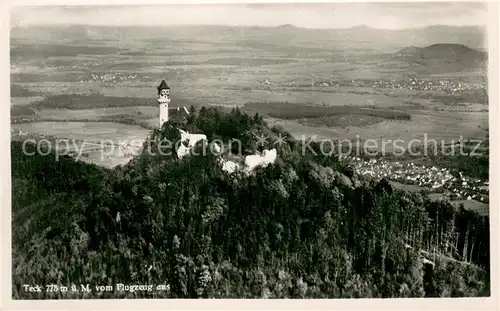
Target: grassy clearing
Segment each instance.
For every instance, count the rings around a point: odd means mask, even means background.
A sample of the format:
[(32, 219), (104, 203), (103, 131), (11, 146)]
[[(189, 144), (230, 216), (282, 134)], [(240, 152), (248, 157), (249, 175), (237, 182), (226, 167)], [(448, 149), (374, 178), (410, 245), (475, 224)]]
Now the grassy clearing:
[[(381, 140), (392, 141), (399, 139), (403, 140), (405, 144), (415, 139), (423, 142), (426, 134), (429, 140), (433, 139), (439, 142), (442, 140), (449, 144), (453, 139), (456, 143), (461, 135), (466, 139), (480, 139), (484, 138), (488, 124), (488, 113), (479, 112), (477, 113), (468, 113), (444, 111), (435, 112), (425, 111), (414, 111), (411, 116), (411, 120), (407, 121), (401, 120), (385, 120), (382, 122), (365, 127), (353, 126), (347, 128), (333, 127), (320, 127), (308, 126), (301, 124), (295, 120), (290, 120), (271, 118), (265, 118), (270, 125), (280, 125), (298, 139), (304, 137), (315, 137), (315, 139), (340, 140), (374, 139), (378, 141), (380, 146), (382, 146)], [(385, 146), (387, 152), (391, 152), (392, 143)]]
[(12, 124), (12, 129), (19, 130), (32, 134), (44, 133), (45, 135), (69, 139), (73, 139), (87, 141), (110, 140), (115, 141), (124, 140), (122, 141), (143, 140), (147, 137), (148, 130), (140, 127), (131, 125), (107, 122), (34, 122), (30, 123)]
[(205, 64), (223, 65), (246, 66), (255, 66), (274, 65), (278, 65), (292, 63), (296, 63), (298, 60), (288, 59), (281, 59), (259, 58), (248, 58), (231, 57), (227, 58), (216, 58), (203, 62)]
[[(122, 107), (144, 106), (153, 107), (159, 106), (154, 98), (132, 97), (106, 96), (99, 94), (84, 95), (78, 94), (64, 94), (58, 95), (49, 96), (42, 100), (33, 104), (33, 107), (40, 109), (85, 109), (101, 108)], [(175, 106), (189, 106), (194, 104), (192, 101), (173, 97), (172, 101), (175, 102)]]
[[(160, 57), (171, 56), (178, 56), (180, 52), (164, 51), (166, 52), (156, 51), (152, 51), (136, 50), (132, 50), (130, 51), (126, 51), (120, 52), (120, 55), (133, 56), (156, 56)], [(188, 51), (182, 52), (184, 56), (185, 55), (200, 55), (202, 56), (207, 54), (208, 53), (215, 53), (213, 52), (222, 53), (233, 53), (237, 52), (235, 50), (225, 49), (226, 50), (221, 50), (215, 51), (211, 50), (205, 51)]]
[(39, 122), (83, 122), (87, 123), (92, 122), (115, 123), (135, 126), (139, 126), (143, 128), (148, 130), (153, 129), (157, 127), (157, 118), (154, 119), (154, 123), (152, 119), (140, 119), (133, 116), (126, 115), (122, 114), (117, 115), (109, 116), (96, 119), (91, 118), (91, 119), (82, 118), (74, 119), (59, 118), (55, 117), (46, 118), (38, 117), (33, 117), (27, 120), (26, 116), (13, 118), (12, 120), (12, 124), (30, 123)]
[(480, 103), (488, 106), (488, 91), (484, 89), (479, 89), (477, 90), (471, 90), (464, 92), (459, 95), (438, 95), (430, 96), (433, 100), (441, 102), (447, 105), (456, 105), (463, 102), (467, 102)]
[(350, 106), (318, 106), (305, 104), (300, 104), (284, 102), (271, 102), (267, 103), (259, 102), (251, 102), (244, 106), (245, 110), (257, 112), (274, 118), (285, 119), (315, 118), (328, 116), (341, 115), (362, 115), (387, 119), (392, 120), (410, 120), (412, 116), (404, 111), (361, 108)]
[(32, 97), (40, 94), (38, 94), (38, 93), (25, 88), (19, 85), (15, 84), (11, 84), (10, 91), (10, 96), (13, 97)]
[[(396, 107), (401, 105), (402, 99), (380, 94), (374, 94), (366, 93), (360, 94), (361, 92), (357, 94), (349, 92), (344, 92), (343, 89), (336, 89), (337, 92), (324, 92), (317, 89), (309, 88), (302, 88), (301, 91), (285, 90), (276, 90), (272, 89), (267, 91), (252, 91), (249, 95), (248, 93), (246, 102), (263, 102), (263, 98), (266, 98), (265, 102), (282, 102), (309, 103), (317, 105), (336, 106), (344, 106), (363, 107), (368, 108), (373, 106), (382, 109), (389, 109), (389, 107)], [(409, 96), (404, 97), (407, 101)]]
[(121, 114), (142, 119), (143, 118), (158, 117), (158, 107), (148, 106), (136, 106), (134, 107), (111, 107), (105, 108), (83, 109), (74, 110), (70, 109), (44, 109), (39, 111), (38, 113), (41, 118), (48, 118), (69, 119), (73, 120), (84, 119), (97, 120), (104, 117), (112, 117), (110, 116)]
[(11, 109), (11, 116), (12, 118), (19, 117), (33, 116), (36, 114), (34, 110), (32, 108), (25, 106), (12, 106)]
[(87, 74), (81, 71), (60, 71), (56, 73), (23, 73), (11, 74), (11, 83), (29, 83), (52, 82), (69, 82), (73, 83), (81, 80), (86, 78)]
[(344, 128), (352, 126), (361, 127), (367, 126), (379, 123), (385, 120), (385, 118), (381, 117), (365, 115), (354, 115), (347, 114), (343, 115), (325, 116), (313, 118), (307, 118), (299, 119), (298, 122), (303, 125), (319, 127), (323, 126), (330, 127), (339, 127)]
[(156, 61), (152, 62), (148, 61), (142, 62), (123, 62), (112, 64), (107, 64), (99, 66), (97, 69), (101, 71), (113, 71), (117, 70), (122, 71), (142, 71), (146, 67), (163, 66), (167, 67), (178, 66), (190, 66), (198, 64), (194, 62), (176, 61), (158, 62)]
[(43, 100), (43, 97), (41, 96), (33, 96), (31, 97), (11, 97), (11, 98), (10, 102), (12, 106), (27, 106), (31, 105), (36, 102)]
[(40, 59), (49, 57), (66, 56), (74, 56), (86, 54), (105, 55), (120, 52), (122, 49), (111, 47), (94, 46), (84, 45), (80, 46), (72, 45), (50, 44), (37, 44), (33, 45), (21, 45), (15, 46), (10, 49), (10, 55), (11, 59), (15, 59), (19, 58), (26, 59)]
[(157, 104), (153, 101), (146, 98), (122, 97), (118, 97), (104, 96), (100, 94), (87, 95), (73, 94), (68, 94), (66, 95), (59, 95), (49, 96), (39, 102), (32, 104), (38, 109), (50, 108), (77, 109), (99, 108), (114, 107), (141, 106), (152, 106)]

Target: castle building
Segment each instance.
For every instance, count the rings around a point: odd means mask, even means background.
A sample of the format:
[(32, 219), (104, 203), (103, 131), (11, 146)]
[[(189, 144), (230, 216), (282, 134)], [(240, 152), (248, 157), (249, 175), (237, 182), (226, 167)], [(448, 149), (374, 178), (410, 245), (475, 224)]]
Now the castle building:
[(168, 113), (170, 101), (170, 88), (167, 84), (165, 80), (162, 80), (160, 84), (157, 89), (158, 91), (158, 96), (157, 100), (159, 105), (159, 127), (161, 128), (163, 124), (169, 120), (169, 113)]
[(170, 96), (170, 88), (164, 79), (163, 79), (160, 84), (157, 88), (158, 92), (158, 96), (157, 101), (159, 105), (159, 128), (161, 128), (164, 123), (170, 120), (178, 122), (185, 122), (189, 113), (188, 109), (185, 107), (169, 107), (171, 99)]

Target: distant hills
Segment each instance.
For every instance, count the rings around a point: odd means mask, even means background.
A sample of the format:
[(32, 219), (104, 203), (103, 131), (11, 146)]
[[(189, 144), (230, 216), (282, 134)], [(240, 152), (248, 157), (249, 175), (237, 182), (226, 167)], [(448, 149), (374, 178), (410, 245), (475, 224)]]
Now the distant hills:
[(274, 27), (245, 27), (223, 26), (157, 26), (153, 27), (133, 26), (122, 27), (106, 26), (68, 25), (64, 26), (46, 25), (15, 27), (11, 29), (11, 37), (13, 44), (28, 42), (32, 43), (65, 42), (65, 44), (84, 44), (89, 41), (111, 44), (120, 40), (120, 46), (135, 45), (141, 41), (164, 43), (176, 41), (198, 41), (209, 42), (213, 44), (247, 46), (253, 49), (267, 49), (272, 46), (276, 51), (281, 48), (292, 49), (306, 49), (329, 52), (346, 49), (369, 49), (390, 53), (409, 46), (429, 46), (437, 43), (465, 45), (473, 49), (481, 50), (486, 48), (486, 28), (481, 26), (466, 26), (462, 27), (437, 25), (421, 28), (393, 30), (371, 28), (365, 25), (341, 29), (309, 29), (288, 24)]
[(423, 47), (410, 46), (400, 50), (394, 54), (394, 57), (400, 60), (404, 60), (410, 64), (415, 64), (425, 66), (454, 66), (461, 70), (486, 66), (487, 58), (487, 53), (470, 48), (462, 44), (445, 44), (441, 43)]

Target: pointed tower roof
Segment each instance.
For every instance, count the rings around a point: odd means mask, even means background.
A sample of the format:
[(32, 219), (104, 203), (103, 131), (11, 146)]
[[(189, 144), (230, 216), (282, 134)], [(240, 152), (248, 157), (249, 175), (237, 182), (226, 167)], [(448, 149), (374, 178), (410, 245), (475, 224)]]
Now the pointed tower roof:
[(160, 91), (164, 89), (170, 89), (170, 88), (167, 84), (165, 80), (163, 79), (157, 89), (159, 90), (157, 91)]

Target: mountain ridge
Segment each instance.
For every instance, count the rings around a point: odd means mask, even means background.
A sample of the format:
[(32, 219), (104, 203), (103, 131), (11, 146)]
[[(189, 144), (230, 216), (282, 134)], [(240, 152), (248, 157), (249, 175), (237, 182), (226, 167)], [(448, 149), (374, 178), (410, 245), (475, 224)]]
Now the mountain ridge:
[(75, 27), (94, 28), (195, 28), (199, 27), (208, 28), (258, 28), (263, 29), (284, 28), (310, 30), (335, 30), (358, 29), (362, 30), (365, 29), (387, 31), (406, 31), (410, 30), (437, 29), (477, 29), (486, 30), (487, 26), (482, 24), (460, 26), (456, 25), (437, 24), (419, 27), (397, 28), (381, 28), (375, 27), (365, 24), (360, 24), (344, 27), (307, 27), (295, 25), (290, 23), (272, 26), (254, 25), (235, 25), (199, 24), (185, 25), (181, 24), (173, 25), (158, 25), (154, 26), (142, 25), (99, 25), (73, 24), (69, 23), (63, 24), (55, 24), (41, 23), (39, 24), (33, 24), (15, 25), (10, 29), (23, 28), (32, 28), (36, 27), (51, 28)]
[(15, 44), (17, 40), (26, 40), (30, 43), (51, 41), (52, 42), (69, 41), (82, 42), (96, 40), (121, 41), (125, 38), (131, 42), (180, 40), (199, 41), (202, 36), (204, 41), (216, 44), (239, 44), (252, 41), (252, 48), (257, 46), (261, 47), (266, 46), (299, 47), (318, 48), (326, 51), (346, 46), (350, 48), (366, 48), (391, 52), (410, 45), (425, 46), (437, 43), (452, 43), (463, 44), (472, 48), (481, 49), (486, 48), (485, 32), (483, 28), (477, 27), (455, 27), (441, 26), (432, 28), (388, 30), (384, 29), (377, 29), (364, 25), (348, 28), (337, 28), (333, 29), (321, 28), (314, 29), (297, 27), (290, 24), (285, 24), (279, 26), (267, 27), (202, 26), (198, 25), (180, 26), (156, 26), (152, 27), (136, 26), (98, 26), (70, 25), (58, 26), (52, 25), (21, 27), (14, 27), (11, 31), (11, 40)]

